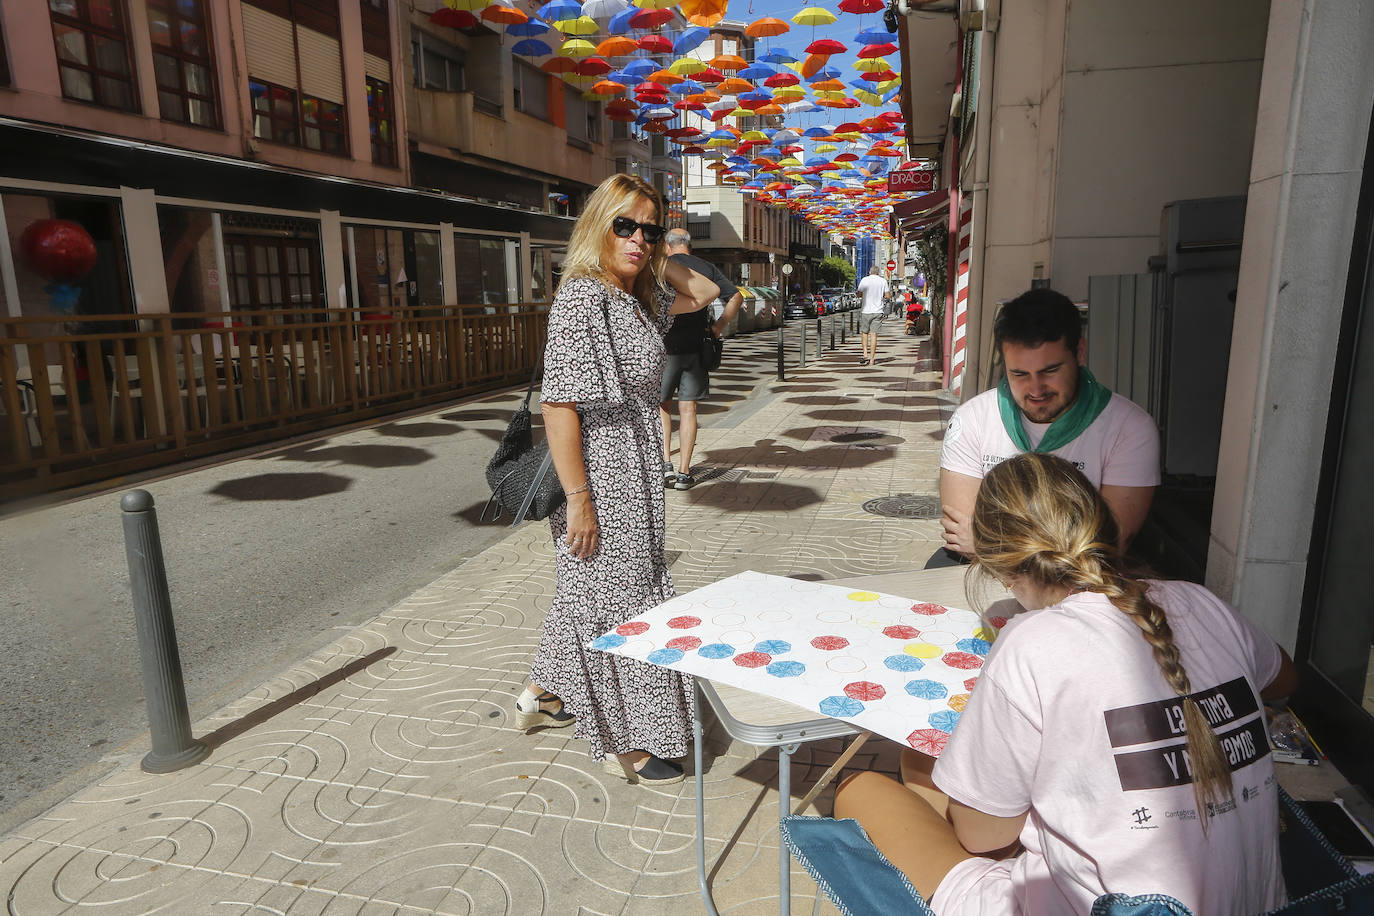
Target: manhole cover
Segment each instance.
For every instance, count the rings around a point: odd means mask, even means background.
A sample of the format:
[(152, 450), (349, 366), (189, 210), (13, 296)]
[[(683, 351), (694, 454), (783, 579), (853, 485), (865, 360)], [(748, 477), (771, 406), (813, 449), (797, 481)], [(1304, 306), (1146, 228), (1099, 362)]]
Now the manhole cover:
[(908, 519), (935, 519), (940, 517), (941, 511), (939, 499), (934, 496), (903, 493), (877, 498), (865, 502), (862, 507), (865, 512), (886, 517)]

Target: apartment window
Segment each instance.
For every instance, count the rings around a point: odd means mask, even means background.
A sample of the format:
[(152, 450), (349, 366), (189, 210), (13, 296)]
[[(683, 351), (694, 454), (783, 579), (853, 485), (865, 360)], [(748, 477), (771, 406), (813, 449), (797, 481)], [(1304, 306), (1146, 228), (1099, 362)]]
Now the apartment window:
[(335, 155), (348, 154), (347, 129), (337, 8), (331, 0), (260, 0), (242, 5), (247, 63), (254, 119), (254, 136), (260, 139), (303, 147)]
[(369, 129), (371, 142), (372, 160), (375, 164), (386, 166), (396, 166), (396, 152), (393, 130), (393, 111), (392, 92), (388, 84), (369, 76), (366, 80), (368, 105)]
[(590, 149), (590, 145), (599, 142), (601, 126), (601, 109), (599, 103), (591, 103), (582, 98), (581, 93), (573, 87), (565, 86), (564, 99), (568, 138), (569, 144), (586, 149)]
[(125, 12), (122, 0), (49, 0), (50, 14), (64, 97), (127, 111), (139, 111), (130, 62)]
[(413, 75), (416, 88), (434, 91), (455, 92), (465, 90), (464, 54), (458, 47), (414, 28), (411, 42)]
[(252, 101), (254, 134), (257, 138), (290, 145), (299, 145), (296, 92), (292, 89), (250, 79), (250, 94)]
[(148, 0), (147, 10), (161, 117), (165, 120), (184, 122), (204, 127), (218, 127), (218, 121), (208, 23), (203, 0)]
[(519, 111), (544, 120), (548, 119), (548, 79), (544, 72), (519, 60), (514, 60), (514, 107)]

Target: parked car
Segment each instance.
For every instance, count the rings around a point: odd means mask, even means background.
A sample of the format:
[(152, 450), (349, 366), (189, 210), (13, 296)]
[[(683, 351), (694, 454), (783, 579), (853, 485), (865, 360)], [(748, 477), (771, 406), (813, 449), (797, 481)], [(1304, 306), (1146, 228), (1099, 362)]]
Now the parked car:
[(785, 307), (785, 317), (789, 319), (814, 318), (817, 314), (817, 294), (804, 293), (794, 296), (788, 300)]

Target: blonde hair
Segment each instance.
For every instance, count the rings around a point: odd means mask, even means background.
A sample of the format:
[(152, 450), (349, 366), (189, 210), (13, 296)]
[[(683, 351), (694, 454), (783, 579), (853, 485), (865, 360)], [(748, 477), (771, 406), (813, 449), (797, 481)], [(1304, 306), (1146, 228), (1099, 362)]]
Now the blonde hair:
[[(592, 278), (617, 288), (619, 286), (605, 266), (613, 251), (612, 221), (618, 216), (624, 215), (640, 199), (646, 199), (653, 203), (656, 223), (661, 221), (664, 210), (660, 196), (652, 186), (638, 177), (624, 174), (614, 174), (602, 182), (589, 198), (572, 231), (563, 265), (563, 282), (578, 278)], [(665, 285), (664, 273), (667, 257), (665, 246), (661, 241), (648, 247), (650, 254), (648, 265), (636, 277), (632, 293), (651, 314), (657, 313), (656, 287)]]
[(1026, 453), (1000, 463), (987, 473), (979, 490), (972, 518), (975, 567), (1005, 582), (1020, 575), (1040, 586), (1057, 586), (1102, 594), (1140, 629), (1166, 682), (1182, 700), (1187, 739), (1187, 746), (1200, 825), (1206, 830), (1210, 815), (1208, 802), (1221, 802), (1233, 794), (1230, 768), (1216, 735), (1191, 695), (1192, 689), (1164, 609), (1149, 598), (1144, 582), (1123, 572), (1123, 561), (1117, 545), (1119, 532), (1111, 511), (1092, 484), (1068, 461), (1051, 455)]

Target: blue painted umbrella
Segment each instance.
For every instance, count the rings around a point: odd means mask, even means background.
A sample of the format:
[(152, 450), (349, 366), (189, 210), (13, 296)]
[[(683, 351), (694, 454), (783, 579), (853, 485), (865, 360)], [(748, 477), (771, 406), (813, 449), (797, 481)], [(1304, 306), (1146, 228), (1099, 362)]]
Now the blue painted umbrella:
[(642, 81), (646, 77), (659, 69), (655, 63), (646, 58), (637, 58), (624, 67), (621, 72), (630, 77), (636, 82)]
[(805, 167), (815, 167), (828, 166), (831, 164), (831, 160), (825, 156), (817, 155), (809, 158), (804, 161)]
[(782, 64), (799, 62), (799, 58), (795, 57), (786, 49), (779, 46), (775, 46), (770, 49), (767, 54), (757, 59), (767, 63), (780, 65)]
[(699, 94), (705, 91), (705, 87), (701, 83), (691, 80), (683, 80), (682, 82), (670, 88), (670, 92), (677, 95), (683, 96), (695, 94)]
[(512, 47), (513, 53), (534, 57), (545, 56), (551, 54), (553, 49), (546, 43), (535, 38), (525, 38), (515, 43)]
[(709, 134), (708, 139), (714, 140), (717, 139), (727, 139), (732, 141), (736, 139), (735, 135), (731, 131), (723, 129), (718, 129)]
[(673, 50), (675, 54), (684, 55), (696, 49), (710, 36), (709, 28), (694, 26), (683, 31), (673, 42)]
[(772, 93), (765, 91), (755, 90), (750, 92), (742, 93), (737, 97), (740, 102), (753, 101), (767, 102), (772, 100)]
[(531, 18), (527, 22), (508, 25), (505, 30), (507, 34), (522, 37), (536, 37), (551, 31), (551, 26), (538, 19)]
[(841, 75), (839, 70), (833, 67), (823, 67), (810, 77), (807, 81), (811, 83), (817, 82), (829, 79), (838, 79)]
[(811, 139), (829, 136), (834, 133), (834, 126), (827, 125), (815, 126), (806, 129), (801, 136), (804, 138)]
[(883, 28), (872, 27), (859, 32), (855, 37), (855, 42), (862, 45), (877, 44), (887, 42), (890, 40), (892, 33)]
[(576, 0), (551, 0), (538, 10), (539, 17), (549, 22), (556, 22), (564, 20), (577, 19), (583, 15), (582, 4)]
[(756, 62), (755, 64), (738, 72), (738, 77), (748, 80), (759, 80), (766, 79), (771, 76), (775, 75), (777, 71), (775, 67), (762, 63)]
[(611, 18), (607, 26), (607, 32), (612, 35), (622, 35), (628, 33), (632, 28), (629, 21), (634, 15), (640, 12), (639, 8), (632, 4), (621, 12)]

